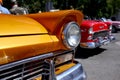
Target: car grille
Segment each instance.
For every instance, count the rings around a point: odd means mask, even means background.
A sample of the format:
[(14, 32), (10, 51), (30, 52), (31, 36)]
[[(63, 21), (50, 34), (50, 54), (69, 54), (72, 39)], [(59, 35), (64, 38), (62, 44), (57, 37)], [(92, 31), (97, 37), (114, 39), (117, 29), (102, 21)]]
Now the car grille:
[(35, 58), (30, 58), (32, 59), (28, 60), (29, 59), (20, 61), (14, 63), (1, 66), (0, 67), (0, 80), (32, 80), (37, 77), (42, 77), (42, 75), (44, 75), (45, 73), (45, 75), (49, 74), (50, 69), (48, 65), (48, 63), (46, 63), (44, 59), (42, 59), (39, 57)]
[(99, 37), (105, 37), (109, 35), (109, 32), (107, 31), (100, 31), (102, 32), (97, 32), (93, 34), (93, 39), (95, 39)]

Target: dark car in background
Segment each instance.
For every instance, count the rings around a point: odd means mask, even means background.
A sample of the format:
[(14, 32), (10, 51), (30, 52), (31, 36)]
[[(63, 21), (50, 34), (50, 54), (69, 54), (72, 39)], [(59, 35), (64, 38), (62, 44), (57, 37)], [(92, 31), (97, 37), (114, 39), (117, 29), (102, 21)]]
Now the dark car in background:
[(113, 21), (110, 19), (102, 18), (99, 20), (101, 20), (105, 22), (111, 22), (112, 26), (112, 33), (115, 33), (120, 30), (120, 21)]

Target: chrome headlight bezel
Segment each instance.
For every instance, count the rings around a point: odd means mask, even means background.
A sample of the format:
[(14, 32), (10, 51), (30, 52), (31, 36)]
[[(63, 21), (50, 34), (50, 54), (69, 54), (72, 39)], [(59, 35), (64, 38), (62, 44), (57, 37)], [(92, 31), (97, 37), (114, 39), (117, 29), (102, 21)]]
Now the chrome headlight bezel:
[(90, 27), (89, 31), (88, 29), (89, 34), (94, 34), (93, 29), (93, 27)]
[(81, 34), (80, 27), (76, 22), (72, 21), (72, 22), (67, 23), (64, 27), (63, 31), (62, 36), (63, 41), (67, 48), (72, 49), (76, 48), (80, 42), (81, 38)]

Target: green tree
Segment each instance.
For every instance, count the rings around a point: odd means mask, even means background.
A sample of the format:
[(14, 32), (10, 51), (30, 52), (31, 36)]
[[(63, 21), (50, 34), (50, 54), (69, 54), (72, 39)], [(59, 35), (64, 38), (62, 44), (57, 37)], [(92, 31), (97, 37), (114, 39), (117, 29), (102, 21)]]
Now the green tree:
[[(85, 14), (83, 15), (87, 15), (91, 17), (109, 17), (114, 14), (117, 13), (117, 12), (120, 8), (120, 0), (51, 0), (49, 1), (52, 1), (55, 9), (59, 9), (61, 10), (74, 8), (75, 9), (80, 10)], [(46, 3), (48, 0), (17, 0), (21, 7), (22, 6), (28, 8), (30, 14), (31, 13), (35, 13), (39, 11), (45, 12), (43, 11), (47, 10), (45, 9)], [(5, 7), (7, 7), (9, 9), (11, 8), (11, 4), (10, 1), (12, 0), (4, 0), (4, 3), (3, 3)]]
[(19, 0), (18, 0), (19, 4), (22, 4), (22, 6), (28, 8), (29, 13), (37, 13), (39, 11), (44, 11), (45, 7), (44, 9), (45, 4), (45, 0), (23, 0), (25, 1), (21, 0), (23, 1)]

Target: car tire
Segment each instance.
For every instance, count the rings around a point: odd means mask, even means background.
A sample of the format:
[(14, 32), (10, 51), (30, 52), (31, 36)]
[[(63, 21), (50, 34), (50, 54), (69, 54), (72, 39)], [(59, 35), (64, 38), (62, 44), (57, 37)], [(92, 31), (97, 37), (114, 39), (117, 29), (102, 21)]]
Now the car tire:
[(117, 30), (115, 26), (112, 26), (112, 33), (117, 33)]

